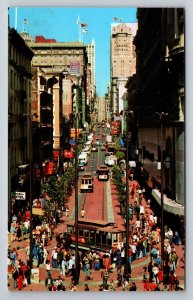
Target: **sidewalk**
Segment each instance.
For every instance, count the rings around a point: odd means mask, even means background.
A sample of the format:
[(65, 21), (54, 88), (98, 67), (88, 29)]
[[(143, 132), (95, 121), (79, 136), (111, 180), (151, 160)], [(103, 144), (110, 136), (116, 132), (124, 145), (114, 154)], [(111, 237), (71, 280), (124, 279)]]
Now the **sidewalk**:
[[(149, 257), (144, 257), (133, 262), (132, 263), (132, 272), (130, 282), (135, 281), (137, 284), (137, 291), (143, 291), (143, 267), (149, 263)], [(102, 282), (101, 277), (101, 272), (92, 270), (93, 281), (85, 281), (85, 273), (81, 270), (80, 277), (80, 282), (77, 287), (79, 291), (84, 291), (84, 285), (86, 282), (89, 286), (91, 291), (98, 291), (99, 286)], [(119, 212), (120, 212), (119, 205), (117, 198), (117, 192), (115, 186), (111, 179), (110, 185), (112, 200), (112, 210), (115, 223), (124, 228), (124, 224), (123, 219)], [(63, 233), (67, 230), (66, 224), (70, 219), (74, 209), (75, 195), (74, 190), (68, 202), (69, 210), (69, 215), (67, 218), (64, 212), (57, 226), (54, 230), (54, 234)], [(31, 284), (23, 289), (23, 291), (43, 291), (47, 290), (45, 286), (46, 272), (44, 265), (40, 265), (39, 269), (40, 277), (40, 284)], [(177, 275), (180, 280), (180, 285), (184, 285), (184, 273), (183, 264), (180, 259), (183, 255), (183, 245), (178, 245), (180, 246), (175, 246), (179, 259), (179, 265), (177, 269)], [(21, 242), (15, 242), (11, 244), (11, 247), (19, 247), (19, 258), (25, 261), (27, 258), (25, 254), (25, 248), (29, 242), (23, 241)], [(46, 248), (50, 251), (56, 246), (55, 235), (52, 240)], [(55, 269), (51, 268), (52, 277), (55, 278), (60, 274), (60, 269)], [(112, 278), (116, 284), (117, 278), (117, 273), (115, 268), (112, 274), (110, 274), (110, 278)], [(72, 278), (66, 276), (64, 279), (65, 286), (68, 287)], [(9, 281), (10, 285), (9, 290), (14, 290), (11, 278)], [(142, 202), (145, 207), (146, 205), (146, 201), (143, 197)], [(115, 290), (120, 291), (123, 289), (120, 287)], [(147, 209), (149, 214), (152, 212), (151, 209)], [(137, 184), (136, 180), (131, 182)], [(132, 198), (129, 202), (133, 203)]]

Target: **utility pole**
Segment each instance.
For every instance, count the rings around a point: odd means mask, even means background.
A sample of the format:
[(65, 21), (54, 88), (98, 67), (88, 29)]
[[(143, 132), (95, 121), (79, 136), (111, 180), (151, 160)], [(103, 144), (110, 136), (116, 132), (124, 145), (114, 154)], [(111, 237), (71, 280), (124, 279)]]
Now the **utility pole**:
[(127, 111), (126, 112), (126, 203), (125, 207), (126, 213), (126, 241), (125, 254), (126, 262), (125, 260), (126, 265), (125, 266), (125, 270), (126, 276), (128, 276), (129, 270), (129, 262), (128, 258), (129, 252), (129, 182), (128, 167), (129, 161), (128, 156), (129, 144), (128, 146), (129, 128), (129, 114), (133, 114), (133, 111), (129, 110)]
[(164, 265), (164, 240), (165, 236), (164, 227), (164, 207), (163, 190), (163, 118), (168, 115), (168, 113), (162, 112), (160, 113), (155, 113), (159, 116), (160, 120), (160, 144), (161, 162), (161, 167), (160, 165), (161, 171), (161, 191), (160, 189), (161, 195), (161, 260), (162, 268)]
[(79, 261), (78, 244), (78, 167), (78, 149), (77, 144), (78, 130), (77, 125), (78, 127), (78, 118), (77, 113), (76, 111), (74, 120), (75, 124), (74, 123), (75, 127), (75, 258), (76, 276), (76, 283), (78, 282), (79, 266)]

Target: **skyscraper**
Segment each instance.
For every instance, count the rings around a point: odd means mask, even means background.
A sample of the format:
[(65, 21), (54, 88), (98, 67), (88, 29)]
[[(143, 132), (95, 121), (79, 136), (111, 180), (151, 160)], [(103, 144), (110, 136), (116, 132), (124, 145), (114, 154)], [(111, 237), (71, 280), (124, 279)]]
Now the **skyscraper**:
[(111, 58), (110, 56), (111, 63), (111, 67), (110, 71), (111, 77), (112, 99), (111, 104), (112, 105), (111, 109), (113, 113), (117, 113), (123, 110), (123, 100), (125, 92), (126, 92), (125, 85), (127, 78), (135, 73), (136, 69), (136, 60), (135, 47), (133, 44), (133, 40), (136, 33), (137, 27), (137, 23), (112, 23), (111, 26)]

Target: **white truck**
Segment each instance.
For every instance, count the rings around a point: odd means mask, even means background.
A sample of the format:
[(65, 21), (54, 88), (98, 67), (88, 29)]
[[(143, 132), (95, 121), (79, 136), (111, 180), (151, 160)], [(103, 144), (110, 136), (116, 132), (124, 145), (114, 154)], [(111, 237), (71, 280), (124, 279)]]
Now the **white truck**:
[(109, 155), (111, 156), (106, 156), (105, 160), (105, 164), (108, 166), (112, 166), (116, 164), (117, 164), (117, 157), (114, 155)]
[(86, 165), (88, 161), (87, 154), (88, 153), (82, 152), (81, 153), (78, 157), (78, 163), (83, 162), (84, 164), (85, 165)]

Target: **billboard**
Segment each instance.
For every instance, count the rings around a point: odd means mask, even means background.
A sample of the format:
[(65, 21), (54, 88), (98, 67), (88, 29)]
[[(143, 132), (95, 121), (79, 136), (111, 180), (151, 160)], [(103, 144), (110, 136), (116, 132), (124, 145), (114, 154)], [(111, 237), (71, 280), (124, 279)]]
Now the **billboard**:
[(70, 62), (70, 74), (73, 75), (80, 75), (80, 61), (74, 61)]

